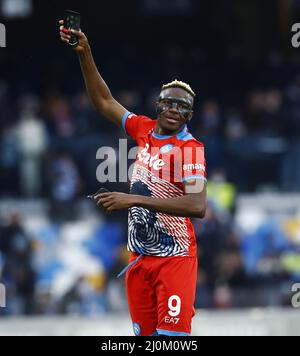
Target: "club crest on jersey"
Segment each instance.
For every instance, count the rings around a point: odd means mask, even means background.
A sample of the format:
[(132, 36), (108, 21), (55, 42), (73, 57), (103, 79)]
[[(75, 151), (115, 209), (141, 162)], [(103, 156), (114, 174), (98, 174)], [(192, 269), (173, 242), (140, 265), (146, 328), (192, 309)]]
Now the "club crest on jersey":
[(160, 152), (164, 154), (165, 154), (171, 151), (175, 146), (172, 144), (167, 144), (160, 148)]
[(162, 159), (159, 158), (159, 154), (158, 153), (154, 156), (150, 156), (152, 155), (148, 152), (150, 145), (148, 144), (146, 144), (144, 149), (142, 149), (140, 153), (137, 156), (138, 160), (143, 163), (147, 165), (151, 168), (158, 171), (161, 170), (165, 163)]
[(139, 324), (137, 323), (133, 323), (133, 328), (135, 336), (140, 336), (141, 334), (141, 328)]

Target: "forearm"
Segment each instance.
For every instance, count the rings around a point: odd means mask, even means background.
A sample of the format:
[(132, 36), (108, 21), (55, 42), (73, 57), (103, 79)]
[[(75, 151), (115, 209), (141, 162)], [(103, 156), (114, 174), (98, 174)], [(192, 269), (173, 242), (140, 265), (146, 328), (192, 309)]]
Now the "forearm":
[(142, 207), (151, 211), (158, 212), (170, 215), (182, 217), (187, 217), (204, 218), (205, 214), (206, 206), (206, 202), (201, 201), (198, 196), (186, 195), (181, 197), (176, 198), (162, 199), (158, 199), (150, 197), (139, 196), (135, 196), (134, 202), (134, 206)]
[(108, 87), (103, 79), (100, 74), (95, 63), (90, 46), (88, 46), (85, 50), (79, 53), (80, 64), (86, 86), (87, 92), (92, 102), (99, 111), (105, 110), (104, 109), (106, 101), (113, 100), (112, 95)]

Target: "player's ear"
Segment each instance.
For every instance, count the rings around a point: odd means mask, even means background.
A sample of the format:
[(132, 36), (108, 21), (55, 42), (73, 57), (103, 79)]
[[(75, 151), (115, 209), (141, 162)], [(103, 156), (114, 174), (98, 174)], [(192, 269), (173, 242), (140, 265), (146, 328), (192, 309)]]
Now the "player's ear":
[(156, 113), (158, 114), (159, 112), (158, 105), (159, 107), (159, 103), (157, 100), (155, 104)]
[(189, 114), (188, 118), (187, 119), (188, 124), (189, 123), (193, 117), (194, 111), (191, 111)]

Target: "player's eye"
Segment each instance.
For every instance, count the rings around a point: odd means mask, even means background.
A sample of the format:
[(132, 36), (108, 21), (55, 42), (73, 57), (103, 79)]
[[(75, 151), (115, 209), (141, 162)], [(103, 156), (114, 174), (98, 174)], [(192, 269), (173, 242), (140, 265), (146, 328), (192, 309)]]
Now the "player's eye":
[(183, 103), (179, 103), (178, 106), (179, 109), (182, 110), (189, 110), (189, 106), (188, 105)]
[(172, 102), (170, 100), (166, 99), (162, 101), (163, 104), (168, 106), (171, 107), (172, 106)]

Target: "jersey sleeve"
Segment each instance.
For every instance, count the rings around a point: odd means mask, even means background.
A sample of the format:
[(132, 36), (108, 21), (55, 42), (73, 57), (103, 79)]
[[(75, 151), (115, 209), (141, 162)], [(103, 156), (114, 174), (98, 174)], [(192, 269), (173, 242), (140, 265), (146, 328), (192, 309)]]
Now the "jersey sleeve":
[(123, 117), (122, 120), (122, 125), (127, 135), (136, 140), (140, 137), (144, 136), (150, 129), (154, 127), (155, 123), (154, 121), (149, 118), (145, 116), (141, 116), (128, 112), (126, 112)]
[(205, 154), (205, 149), (203, 144), (195, 140), (190, 141), (182, 147), (182, 169), (181, 173), (182, 179), (182, 183), (186, 182), (190, 180), (200, 180), (207, 181), (206, 165)]

